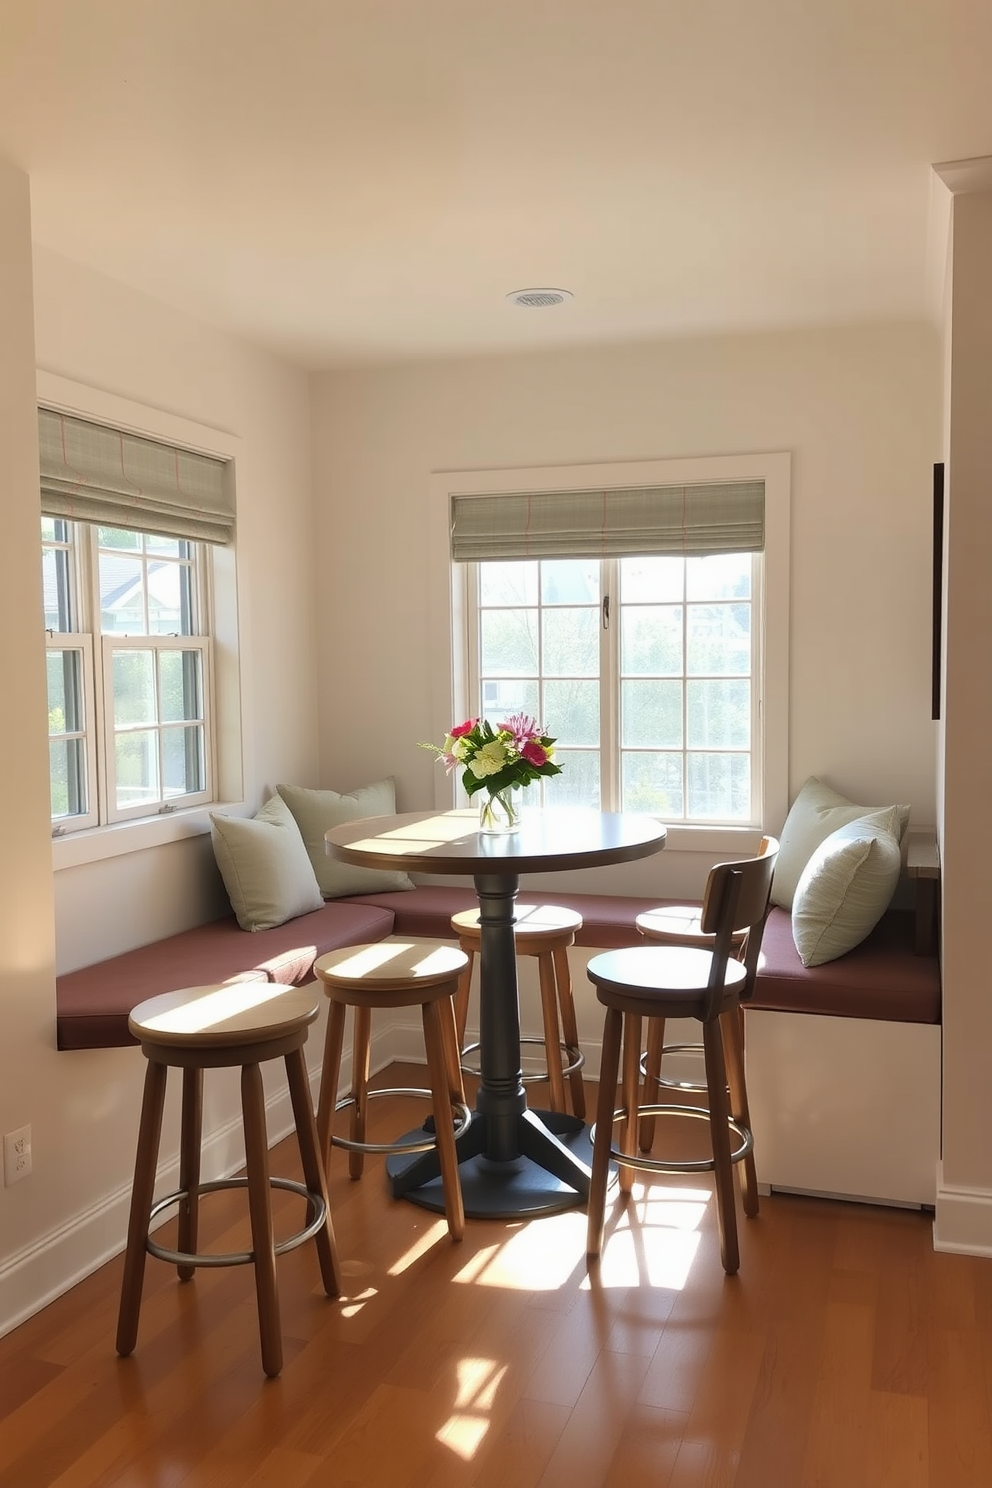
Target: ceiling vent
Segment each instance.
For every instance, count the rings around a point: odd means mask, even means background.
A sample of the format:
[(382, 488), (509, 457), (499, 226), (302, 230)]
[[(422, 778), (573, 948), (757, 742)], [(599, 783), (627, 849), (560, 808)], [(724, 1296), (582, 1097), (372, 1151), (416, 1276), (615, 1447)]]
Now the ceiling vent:
[(573, 298), (572, 293), (568, 290), (556, 288), (526, 288), (511, 293), (506, 296), (511, 302), (525, 308), (545, 308), (559, 305)]

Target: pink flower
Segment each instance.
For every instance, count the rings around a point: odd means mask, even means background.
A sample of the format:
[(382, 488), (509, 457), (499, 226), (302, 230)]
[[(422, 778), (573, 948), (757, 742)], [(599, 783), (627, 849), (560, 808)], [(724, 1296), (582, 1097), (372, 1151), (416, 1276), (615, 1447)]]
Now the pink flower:
[(457, 739), (471, 732), (476, 726), (478, 722), (478, 718), (471, 718), (459, 725), (451, 727), (450, 736), (453, 739)]
[(523, 743), (520, 752), (522, 758), (530, 764), (536, 767), (540, 767), (546, 763), (549, 757), (546, 749), (534, 739), (529, 739)]
[(497, 725), (499, 729), (512, 735), (518, 752), (523, 753), (523, 747), (527, 741), (539, 739), (543, 734), (543, 728), (537, 724), (536, 719), (522, 713), (513, 715), (506, 721)]

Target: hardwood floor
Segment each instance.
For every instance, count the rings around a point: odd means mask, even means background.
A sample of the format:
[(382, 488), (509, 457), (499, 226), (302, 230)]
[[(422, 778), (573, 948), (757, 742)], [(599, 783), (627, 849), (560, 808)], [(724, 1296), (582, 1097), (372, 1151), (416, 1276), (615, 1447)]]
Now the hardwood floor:
[[(275, 1382), (261, 1374), (251, 1268), (199, 1271), (192, 1285), (179, 1285), (171, 1268), (149, 1257), (136, 1353), (121, 1361), (113, 1350), (122, 1261), (106, 1266), (0, 1342), (0, 1483), (5, 1488), (107, 1488), (111, 1485), (198, 1488), (689, 1488), (984, 1488), (992, 1482), (992, 1261), (933, 1253), (930, 1215), (779, 1195), (763, 1199), (758, 1219), (741, 1223), (741, 1274), (728, 1280), (720, 1265), (710, 1186), (663, 1179), (636, 1190), (625, 1212), (611, 1205), (600, 1278), (586, 1277), (584, 1211), (521, 1224), (468, 1221), (463, 1244), (450, 1243), (443, 1218), (388, 1196), (378, 1158), (360, 1183), (349, 1182), (344, 1154), (335, 1153), (329, 1187), (348, 1294), (327, 1300), (309, 1244), (278, 1261), (286, 1366)], [(203, 1237), (220, 1250), (244, 1248), (247, 1229), (240, 1195), (222, 1194), (204, 1201)], [(379, 1102), (369, 1109), (381, 1132), (421, 1119), (421, 1106)], [(296, 1227), (299, 1200), (282, 1192), (274, 1198), (280, 1234)], [(272, 1170), (296, 1177), (299, 1161), (291, 1139), (274, 1150)], [(416, 1071), (393, 1068), (388, 1083), (417, 1083)]]

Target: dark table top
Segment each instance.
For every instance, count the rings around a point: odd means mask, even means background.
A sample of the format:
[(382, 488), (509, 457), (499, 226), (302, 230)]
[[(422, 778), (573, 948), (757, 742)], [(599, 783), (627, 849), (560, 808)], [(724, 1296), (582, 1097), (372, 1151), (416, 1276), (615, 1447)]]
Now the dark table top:
[(367, 867), (444, 874), (513, 874), (606, 865), (646, 857), (664, 848), (667, 828), (652, 816), (563, 807), (524, 810), (518, 832), (502, 835), (483, 835), (478, 830), (478, 810), (470, 807), (457, 810), (409, 813), (358, 820), (329, 830), (325, 835), (328, 853), (345, 861)]

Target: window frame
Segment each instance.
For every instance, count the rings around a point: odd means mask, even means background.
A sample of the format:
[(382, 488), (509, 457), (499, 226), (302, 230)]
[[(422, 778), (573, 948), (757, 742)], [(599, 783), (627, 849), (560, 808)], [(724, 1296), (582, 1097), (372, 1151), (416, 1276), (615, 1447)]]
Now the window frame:
[[(115, 822), (107, 822), (53, 836), (52, 851), (53, 870), (59, 871), (209, 833), (211, 809), (236, 810), (244, 806), (245, 742), (236, 542), (225, 546), (205, 543), (202, 577), (210, 607), (211, 671), (214, 704), (212, 761), (214, 770), (213, 798), (210, 802)], [(38, 405), (223, 460), (233, 493), (244, 448), (242, 439), (223, 430), (39, 369), (36, 388)]]
[[(757, 798), (753, 808), (761, 831), (778, 831), (788, 807), (788, 727), (791, 457), (787, 451), (752, 454), (585, 465), (438, 472), (431, 476), (431, 649), (438, 681), (431, 700), (433, 736), (442, 737), (451, 723), (472, 713), (470, 659), (472, 614), (466, 565), (451, 562), (449, 539), (451, 497), (534, 491), (555, 492), (753, 479), (765, 482), (765, 552), (761, 563), (763, 611), (760, 616), (756, 710), (760, 737), (755, 741)], [(756, 826), (680, 822), (669, 825), (668, 849), (737, 851), (760, 834)], [(458, 799), (458, 779), (437, 772), (434, 783), (435, 803), (442, 810)]]

